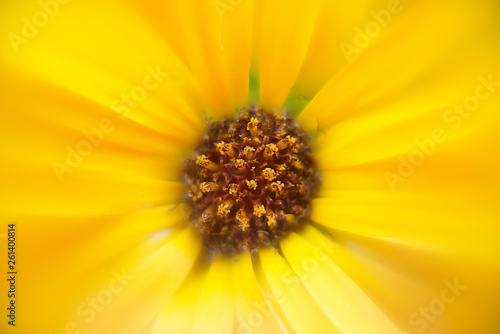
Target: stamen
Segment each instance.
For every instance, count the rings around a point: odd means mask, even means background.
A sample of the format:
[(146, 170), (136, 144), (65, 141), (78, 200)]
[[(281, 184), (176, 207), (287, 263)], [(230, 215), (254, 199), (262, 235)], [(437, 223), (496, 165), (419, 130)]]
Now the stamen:
[(228, 215), (229, 214), (234, 201), (232, 200), (226, 200), (226, 201), (222, 203), (218, 206), (218, 210), (217, 214), (220, 216), (224, 217)]
[(262, 176), (267, 180), (272, 181), (276, 178), (276, 173), (273, 169), (269, 168), (265, 168), (262, 172)]
[(209, 221), (213, 218), (215, 210), (215, 207), (212, 205), (211, 205), (202, 213), (201, 217), (201, 221), (205, 223)]
[(277, 146), (279, 150), (282, 150), (286, 148), (295, 144), (296, 140), (296, 139), (290, 136), (286, 136), (286, 137), (278, 142)]
[(284, 188), (284, 184), (282, 182), (278, 181), (274, 182), (269, 185), (269, 188), (271, 191), (281, 193), (282, 189)]
[(213, 182), (204, 182), (200, 184), (200, 190), (204, 193), (210, 192), (211, 191), (215, 191), (219, 189), (219, 185), (217, 183)]
[(291, 163), (295, 168), (300, 170), (303, 169), (303, 166), (299, 159), (295, 156), (292, 156), (291, 159)]
[(254, 159), (255, 149), (253, 148), (254, 147), (246, 146), (243, 151), (244, 154), (247, 160), (252, 160)]
[(259, 123), (257, 119), (252, 117), (247, 126), (247, 130), (250, 131), (252, 137), (254, 138), (258, 137), (259, 133), (258, 129), (257, 127)]
[(235, 163), (235, 167), (239, 169), (245, 169), (246, 167), (246, 161), (242, 159), (236, 159)]
[(249, 222), (249, 220), (246, 214), (245, 210), (241, 209), (237, 212), (236, 217), (237, 222), (238, 220), (238, 225), (243, 232), (249, 228), (250, 227)]
[(256, 190), (256, 189), (258, 185), (256, 181), (254, 180), (245, 180), (245, 182), (248, 188), (252, 190)]
[(271, 143), (272, 144), (268, 144), (265, 146), (264, 157), (266, 159), (268, 159), (277, 152), (278, 152), (278, 148), (275, 144)]
[(219, 171), (219, 166), (213, 162), (208, 159), (205, 155), (202, 155), (197, 157), (197, 164), (201, 167), (203, 167), (213, 171)]
[(259, 217), (265, 214), (265, 209), (264, 205), (260, 204), (256, 204), (258, 205), (254, 205), (254, 207), (253, 214), (258, 217)]
[(236, 156), (236, 152), (235, 151), (231, 146), (230, 144), (222, 142), (218, 143), (217, 142), (216, 147), (217, 149), (221, 155), (229, 155), (230, 157), (234, 157)]
[(266, 214), (267, 222), (267, 223), (270, 228), (274, 230), (277, 226), (276, 216), (275, 213), (269, 210)]
[(239, 188), (238, 184), (234, 183), (230, 183), (232, 184), (229, 184), (228, 188), (229, 190), (229, 194), (233, 196), (236, 196), (238, 194), (238, 190)]

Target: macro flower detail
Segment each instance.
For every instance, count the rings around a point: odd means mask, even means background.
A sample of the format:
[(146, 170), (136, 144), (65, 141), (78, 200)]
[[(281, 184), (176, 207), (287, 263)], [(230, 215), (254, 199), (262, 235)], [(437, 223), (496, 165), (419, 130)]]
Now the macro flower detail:
[(305, 132), (299, 129), (297, 124), (289, 114), (275, 115), (267, 113), (260, 108), (254, 106), (240, 109), (237, 120), (225, 120), (211, 124), (202, 144), (196, 148), (192, 157), (188, 159), (184, 180), (189, 191), (185, 197), (192, 211), (189, 220), (197, 229), (204, 239), (206, 246), (213, 256), (220, 252), (232, 255), (243, 250), (252, 253), (261, 247), (278, 246), (279, 239), (287, 235), (290, 229), (308, 220), (310, 213), (310, 201), (319, 182), (319, 176), (314, 164), (308, 136)]
[(442, 334), (499, 333), (500, 267), (500, 157), (498, 147), (500, 139), (500, 2), (496, 0), (309, 0), (149, 0), (36, 0), (1, 0), (0, 5), (0, 157), (0, 246), (6, 279), (0, 280), (0, 305), (4, 311), (0, 325), (1, 334), (402, 334)]

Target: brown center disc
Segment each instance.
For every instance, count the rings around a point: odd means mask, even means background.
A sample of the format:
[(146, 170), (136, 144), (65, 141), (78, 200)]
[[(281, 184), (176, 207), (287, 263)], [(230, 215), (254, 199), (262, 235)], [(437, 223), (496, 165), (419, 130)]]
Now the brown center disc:
[(256, 106), (241, 109), (237, 120), (224, 120), (211, 124), (203, 142), (187, 160), (184, 181), (188, 187), (185, 200), (191, 208), (189, 219), (202, 236), (210, 253), (220, 252), (232, 255), (245, 250), (251, 253), (261, 247), (277, 245), (277, 241), (288, 233), (290, 229), (307, 220), (310, 213), (310, 201), (320, 178), (314, 166), (308, 136), (288, 114), (271, 115)]

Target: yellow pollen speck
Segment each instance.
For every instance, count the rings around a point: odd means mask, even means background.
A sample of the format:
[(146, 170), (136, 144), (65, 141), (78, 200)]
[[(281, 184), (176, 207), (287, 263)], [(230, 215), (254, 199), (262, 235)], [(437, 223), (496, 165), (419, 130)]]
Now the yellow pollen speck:
[(266, 215), (267, 219), (267, 223), (269, 226), (269, 227), (274, 229), (277, 225), (276, 216), (273, 212), (271, 212)]
[(271, 156), (277, 152), (278, 152), (278, 148), (275, 144), (271, 143), (265, 146), (265, 150), (264, 154), (266, 157), (270, 157)]
[(216, 144), (216, 147), (220, 154), (222, 155), (226, 155), (226, 154), (232, 157), (234, 157), (236, 153), (230, 144), (222, 142), (220, 142)]
[(202, 182), (200, 185), (200, 190), (205, 193), (216, 190), (219, 188), (217, 184), (212, 182)]
[(247, 126), (247, 130), (251, 131), (252, 130), (256, 130), (257, 128), (258, 123), (259, 123), (257, 119), (255, 118), (251, 118), (251, 120), (249, 122)]
[(259, 135), (259, 131), (257, 127), (259, 123), (257, 119), (255, 118), (251, 118), (247, 125), (247, 130), (250, 131), (251, 134), (254, 138), (258, 136)]
[(219, 151), (221, 154), (225, 154), (225, 147), (226, 143), (222, 142), (218, 142), (220, 143), (216, 143), (216, 147)]
[(255, 190), (256, 190), (257, 186), (257, 182), (254, 180), (245, 180), (245, 182), (250, 189)]
[(244, 231), (251, 226), (249, 225), (248, 221), (249, 220), (242, 222), (241, 221), (239, 225), (242, 231)]
[(231, 185), (230, 183), (228, 187), (229, 189), (229, 193), (234, 196), (236, 196), (238, 194), (238, 190), (239, 186), (237, 184), (233, 183), (231, 183)]
[(208, 182), (204, 182), (200, 184), (200, 190), (205, 193), (210, 191), (211, 190), (210, 187), (210, 183)]
[(282, 150), (290, 146), (292, 146), (295, 144), (296, 140), (295, 138), (288, 135), (287, 137), (279, 141), (277, 146), (278, 146), (279, 149)]
[(278, 181), (271, 183), (269, 187), (273, 191), (281, 192), (284, 187), (283, 183), (279, 181)]
[(254, 206), (254, 215), (258, 217), (259, 217), (265, 214), (265, 210), (264, 205), (258, 204)]
[(254, 158), (255, 149), (254, 148), (250, 146), (246, 146), (243, 151), (243, 153), (248, 161)]
[(231, 206), (232, 206), (230, 201), (228, 201), (221, 203), (218, 207), (218, 212), (217, 212), (219, 216), (223, 216), (223, 217), (230, 213)]
[(276, 173), (273, 169), (269, 168), (265, 168), (262, 172), (262, 176), (266, 179), (270, 181), (273, 181), (276, 177)]
[(204, 155), (199, 155), (201, 156), (197, 156), (197, 164), (201, 167), (203, 167), (209, 169), (213, 171), (218, 171), (219, 169), (218, 165), (211, 161)]
[(208, 158), (204, 155), (202, 155), (197, 157), (197, 164), (202, 167), (204, 167), (208, 166), (209, 162)]
[(236, 215), (236, 220), (240, 223), (238, 224), (242, 231), (245, 231), (249, 226), (250, 228), (249, 221), (249, 220), (244, 211), (245, 210), (239, 210)]
[(246, 161), (242, 159), (236, 159), (235, 163), (235, 167), (239, 169), (242, 169), (246, 167)]

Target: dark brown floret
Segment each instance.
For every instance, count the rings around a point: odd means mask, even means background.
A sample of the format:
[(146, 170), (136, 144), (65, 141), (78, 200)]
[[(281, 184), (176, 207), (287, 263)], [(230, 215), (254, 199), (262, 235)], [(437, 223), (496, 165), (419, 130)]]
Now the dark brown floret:
[(210, 254), (221, 252), (232, 255), (244, 251), (253, 252), (259, 248), (274, 245), (295, 226), (308, 219), (310, 214), (310, 202), (314, 191), (319, 181), (319, 176), (314, 166), (308, 135), (300, 129), (291, 116), (284, 113), (277, 115), (270, 114), (255, 106), (242, 108), (236, 121), (225, 119), (210, 125), (203, 142), (188, 160), (184, 180), (187, 186), (186, 201), (191, 208), (189, 219), (202, 236)]

